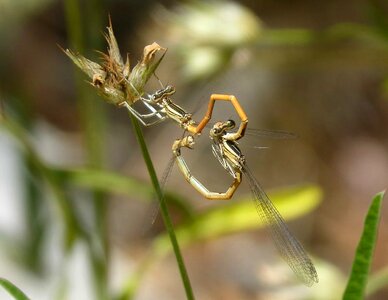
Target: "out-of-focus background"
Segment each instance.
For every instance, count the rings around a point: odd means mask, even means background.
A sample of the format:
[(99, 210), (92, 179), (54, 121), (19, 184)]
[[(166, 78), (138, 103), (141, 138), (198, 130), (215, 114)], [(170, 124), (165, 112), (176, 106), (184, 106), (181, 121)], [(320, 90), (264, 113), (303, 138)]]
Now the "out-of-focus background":
[[(322, 192), (319, 205), (293, 219), (285, 214), (288, 224), (312, 256), (320, 277), (320, 283), (311, 288), (301, 286), (279, 256), (264, 230), (229, 228), (234, 224), (225, 213), (221, 234), (183, 246), (183, 254), (197, 299), (339, 299), (344, 288), (367, 209), (374, 194), (388, 187), (388, 3), (384, 1), (154, 1), (0, 0), (0, 96), (2, 117), (8, 121), (0, 131), (0, 276), (10, 279), (33, 299), (126, 299), (131, 295), (135, 299), (184, 299), (184, 292), (174, 257), (169, 251), (166, 255), (152, 255), (152, 248), (163, 244), (164, 225), (159, 216), (152, 226), (154, 206), (150, 200), (154, 198), (147, 171), (126, 112), (105, 102), (58, 47), (69, 48), (97, 61), (107, 47), (103, 37), (109, 16), (123, 56), (128, 52), (133, 67), (140, 58), (144, 46), (155, 41), (169, 49), (156, 73), (164, 84), (173, 84), (177, 90), (174, 101), (189, 111), (195, 111), (194, 120), (203, 115), (210, 93), (235, 94), (247, 112), (250, 127), (287, 130), (298, 134), (296, 141), (245, 139), (241, 146), (257, 178), (270, 195), (276, 195), (276, 189), (288, 187), (309, 187)], [(249, 187), (245, 182), (231, 201), (219, 203), (203, 200), (175, 169), (165, 185), (170, 212), (177, 227), (194, 222), (205, 232), (212, 230), (201, 223), (207, 212), (225, 209), (249, 197)], [(182, 134), (180, 128), (168, 121), (143, 130), (155, 167), (160, 177), (171, 159), (171, 143)], [(193, 151), (185, 153), (197, 177), (216, 190), (224, 189), (231, 179), (216, 165), (205, 137)], [(372, 275), (388, 266), (388, 213), (384, 203)], [(215, 117), (222, 119), (234, 116), (230, 107), (221, 105), (216, 108)], [(388, 291), (382, 287), (370, 294), (368, 299), (387, 299)], [(146, 89), (150, 93), (161, 86), (154, 77)], [(6, 294), (0, 291), (0, 299), (8, 299)]]

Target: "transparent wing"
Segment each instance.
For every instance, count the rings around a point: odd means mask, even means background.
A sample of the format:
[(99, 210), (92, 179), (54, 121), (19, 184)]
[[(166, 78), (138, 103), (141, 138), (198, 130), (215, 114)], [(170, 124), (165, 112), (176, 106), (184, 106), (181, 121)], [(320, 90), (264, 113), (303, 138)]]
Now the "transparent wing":
[[(164, 192), (165, 186), (172, 171), (174, 164), (175, 160), (175, 156), (173, 155), (172, 155), (165, 169), (159, 182), (161, 191), (162, 191), (163, 196), (164, 198)], [(154, 200), (156, 201), (153, 201), (153, 205), (151, 217), (151, 224), (152, 226), (155, 222), (159, 212), (159, 208), (160, 209), (158, 200)]]
[[(269, 130), (265, 129), (247, 128), (245, 132), (245, 136), (246, 135), (259, 138), (268, 139), (294, 139), (299, 138), (297, 134), (286, 131), (280, 130)], [(205, 127), (210, 128), (214, 126), (215, 122), (209, 122)]]
[(235, 172), (231, 166), (224, 158), (220, 147), (217, 143), (213, 143), (212, 146), (212, 152), (213, 154), (217, 159), (223, 168), (234, 178), (236, 178)]
[(253, 196), (253, 198), (258, 213), (263, 222), (267, 225), (277, 248), (281, 255), (289, 265), (290, 267), (300, 280), (308, 286), (311, 286), (314, 282), (318, 282), (318, 276), (315, 267), (302, 246), (296, 238), (294, 237), (285, 223), (282, 217), (270, 200), (253, 175), (249, 168), (244, 163), (243, 170), (244, 174), (247, 176)]
[[(174, 164), (175, 161), (175, 157), (176, 156), (172, 155), (168, 162), (168, 163), (159, 181), (160, 188), (163, 196), (164, 198), (164, 194), (165, 186), (172, 171)], [(159, 206), (159, 201), (155, 200), (153, 203), (154, 206), (152, 210), (151, 220), (151, 224), (152, 226), (155, 222), (159, 212), (160, 207)], [(182, 133), (181, 139), (185, 136), (186, 132), (186, 130), (184, 130), (183, 135)]]
[(212, 148), (212, 152), (213, 154), (217, 159), (222, 166), (224, 165), (223, 162), (222, 154), (220, 149), (218, 145), (214, 143), (213, 142), (211, 146)]
[(263, 129), (247, 128), (245, 135), (247, 135), (261, 138), (274, 139), (294, 139), (298, 137), (296, 134), (290, 132), (279, 130), (269, 130)]

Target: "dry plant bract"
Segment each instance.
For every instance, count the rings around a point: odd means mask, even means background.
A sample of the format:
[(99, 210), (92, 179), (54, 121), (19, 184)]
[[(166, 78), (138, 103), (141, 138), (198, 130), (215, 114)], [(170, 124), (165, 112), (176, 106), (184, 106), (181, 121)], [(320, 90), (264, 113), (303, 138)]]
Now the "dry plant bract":
[[(120, 53), (117, 41), (114, 35), (111, 22), (107, 28), (108, 32), (104, 36), (108, 43), (108, 53), (99, 52), (102, 58), (101, 63), (97, 63), (90, 60), (83, 56), (68, 49), (64, 50), (65, 54), (91, 79), (91, 85), (97, 89), (99, 94), (103, 96), (109, 103), (122, 106), (125, 101), (130, 105), (137, 101), (144, 92), (144, 87), (154, 72), (165, 55), (166, 49), (162, 47), (155, 42), (150, 45), (145, 46), (141, 60), (131, 70), (129, 56), (127, 55), (125, 63)], [(159, 51), (161, 55), (156, 55)]]

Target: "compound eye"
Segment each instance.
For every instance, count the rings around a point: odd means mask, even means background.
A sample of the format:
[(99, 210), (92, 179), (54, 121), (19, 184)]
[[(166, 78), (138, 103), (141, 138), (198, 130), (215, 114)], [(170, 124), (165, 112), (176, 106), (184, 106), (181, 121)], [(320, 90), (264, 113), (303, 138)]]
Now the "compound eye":
[(210, 132), (212, 136), (219, 136), (221, 132), (221, 129), (219, 128), (215, 125), (211, 130), (211, 132)]
[(228, 120), (226, 123), (226, 127), (229, 129), (233, 129), (235, 126), (236, 125), (234, 120)]

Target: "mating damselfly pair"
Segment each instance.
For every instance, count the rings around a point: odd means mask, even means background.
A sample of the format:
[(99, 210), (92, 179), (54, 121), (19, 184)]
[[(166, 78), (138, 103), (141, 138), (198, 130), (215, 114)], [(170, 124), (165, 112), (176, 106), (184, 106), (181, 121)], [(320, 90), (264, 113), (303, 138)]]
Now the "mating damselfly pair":
[[(265, 130), (248, 130), (248, 117), (237, 98), (233, 95), (215, 94), (210, 96), (206, 113), (200, 121), (196, 122), (191, 114), (173, 101), (172, 97), (176, 89), (170, 85), (162, 88), (152, 93), (145, 95), (144, 88), (147, 82), (154, 73), (165, 54), (165, 49), (154, 43), (144, 48), (144, 53), (140, 62), (131, 70), (128, 56), (125, 64), (122, 58), (110, 23), (106, 37), (109, 45), (108, 54), (102, 54), (103, 62), (99, 64), (69, 50), (64, 51), (91, 79), (91, 83), (109, 102), (125, 108), (145, 126), (152, 126), (167, 120), (172, 120), (183, 129), (183, 136), (173, 142), (172, 147), (173, 156), (184, 178), (204, 197), (211, 200), (230, 200), (245, 176), (252, 192), (252, 198), (258, 213), (263, 222), (267, 225), (278, 250), (294, 272), (305, 284), (309, 286), (318, 281), (318, 275), (312, 262), (304, 249), (297, 239), (291, 233), (283, 219), (258, 182), (250, 169), (238, 143), (247, 134), (277, 138), (291, 138), (292, 134), (285, 132)], [(212, 124), (208, 135), (214, 156), (223, 168), (232, 178), (232, 182), (225, 192), (210, 191), (203, 183), (194, 176), (182, 154), (182, 149), (194, 149), (195, 141), (201, 134), (212, 118), (215, 104), (220, 101), (226, 101), (232, 104), (240, 120), (236, 130), (236, 122), (230, 119), (218, 121)], [(134, 103), (141, 103), (147, 109), (147, 113), (141, 113), (134, 107)], [(160, 51), (164, 52), (160, 58), (156, 60), (156, 54)]]

